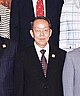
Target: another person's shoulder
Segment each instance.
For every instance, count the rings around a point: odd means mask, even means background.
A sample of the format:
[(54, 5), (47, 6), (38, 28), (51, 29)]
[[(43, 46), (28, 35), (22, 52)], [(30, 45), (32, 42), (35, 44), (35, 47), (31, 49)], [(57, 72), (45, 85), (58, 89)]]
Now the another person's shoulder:
[(67, 52), (66, 57), (65, 63), (66, 62), (71, 62), (71, 64), (76, 64), (77, 62), (77, 65), (80, 61), (80, 47), (75, 49), (74, 49), (71, 51)]
[(68, 52), (67, 54), (71, 56), (76, 56), (80, 54), (80, 47), (74, 49), (73, 50)]

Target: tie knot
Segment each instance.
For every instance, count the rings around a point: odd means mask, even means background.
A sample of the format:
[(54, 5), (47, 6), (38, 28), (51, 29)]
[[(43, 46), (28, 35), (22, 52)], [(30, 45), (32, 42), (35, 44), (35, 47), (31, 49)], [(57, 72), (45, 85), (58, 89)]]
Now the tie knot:
[(39, 51), (42, 53), (43, 56), (45, 54), (46, 50), (43, 49)]

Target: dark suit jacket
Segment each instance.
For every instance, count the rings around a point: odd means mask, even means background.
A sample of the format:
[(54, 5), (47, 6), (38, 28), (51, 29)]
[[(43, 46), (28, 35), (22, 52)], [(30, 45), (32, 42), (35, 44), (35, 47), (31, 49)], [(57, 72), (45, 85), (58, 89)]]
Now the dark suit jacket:
[[(34, 17), (34, 13), (32, 4), (32, 0), (12, 0), (11, 13), (10, 27), (11, 25), (10, 29), (11, 27), (11, 38), (17, 41), (19, 40), (22, 47), (23, 45), (28, 46), (32, 43), (32, 39), (29, 33), (30, 27), (30, 23)], [(50, 41), (51, 41), (52, 44), (58, 46), (59, 40), (59, 28), (60, 18), (61, 10), (63, 2), (63, 0), (45, 0), (46, 2), (46, 12), (47, 10), (46, 14), (47, 16), (50, 20), (52, 24), (53, 33)]]
[(41, 65), (39, 60), (35, 49), (34, 46), (32, 46), (28, 47), (29, 48), (25, 49), (25, 51), (20, 53), (19, 51), (20, 54), (18, 54), (16, 60), (15, 59), (14, 75), (14, 96), (63, 96), (62, 79), (62, 73), (63, 67), (65, 56), (65, 54), (66, 52), (62, 50), (55, 47), (50, 46), (49, 62), (48, 65), (47, 77), (45, 78)]
[(11, 43), (9, 39), (4, 38), (0, 37), (0, 96), (13, 96), (13, 62), (12, 64), (15, 55), (16, 49), (16, 44), (11, 41)]

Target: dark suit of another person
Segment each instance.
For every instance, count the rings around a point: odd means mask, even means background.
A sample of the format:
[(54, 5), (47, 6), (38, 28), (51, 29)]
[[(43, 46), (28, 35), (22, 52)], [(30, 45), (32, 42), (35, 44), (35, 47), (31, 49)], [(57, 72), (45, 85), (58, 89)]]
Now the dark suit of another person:
[[(30, 31), (31, 36), (35, 39), (34, 44), (26, 48), (22, 51), (18, 51), (20, 52), (18, 53), (14, 63), (15, 63), (14, 70), (14, 96), (63, 96), (62, 79), (62, 72), (65, 56), (66, 52), (61, 49), (57, 48), (59, 47), (53, 47), (55, 46), (51, 45), (47, 42), (52, 33), (51, 26), (50, 22), (46, 18), (42, 17), (39, 17), (35, 18), (32, 24), (32, 27)], [(38, 56), (40, 53), (39, 54), (36, 52), (41, 52), (39, 51), (41, 50), (37, 51), (37, 49), (46, 49), (45, 48), (47, 49), (46, 52), (50, 51), (49, 52), (48, 56), (47, 54), (48, 63), (48, 67), (46, 75), (46, 77), (45, 77), (40, 60)]]
[(12, 64), (15, 54), (16, 50), (15, 52), (16, 48), (16, 43), (15, 45), (12, 41), (11, 43), (10, 40), (6, 38), (0, 37), (0, 96), (13, 96), (13, 64)]
[[(28, 46), (32, 44), (32, 39), (29, 33), (30, 27), (30, 23), (32, 19), (33, 18), (35, 17), (34, 12), (33, 6), (33, 2), (32, 1), (34, 0), (12, 0), (11, 13), (11, 18), (10, 23), (11, 21), (10, 25), (11, 23), (10, 27), (11, 25), (11, 37), (12, 39), (20, 42), (21, 46)], [(52, 44), (58, 46), (59, 44), (59, 29), (60, 23), (59, 25), (60, 21), (59, 23), (60, 19), (61, 9), (62, 8), (63, 0), (45, 0), (46, 6), (46, 18), (47, 16), (50, 20), (52, 24), (53, 29), (53, 33), (50, 41), (51, 41)]]

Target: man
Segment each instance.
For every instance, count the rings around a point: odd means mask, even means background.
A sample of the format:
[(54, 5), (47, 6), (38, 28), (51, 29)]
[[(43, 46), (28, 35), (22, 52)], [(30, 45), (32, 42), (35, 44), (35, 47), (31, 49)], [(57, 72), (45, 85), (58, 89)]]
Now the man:
[[(19, 44), (20, 42), (21, 46), (28, 46), (32, 44), (32, 39), (29, 33), (27, 32), (31, 29), (30, 28), (29, 22), (31, 22), (32, 18), (36, 17), (36, 4), (37, 0), (23, 0), (25, 1), (21, 0), (12, 0), (11, 13), (11, 18), (10, 22), (11, 21), (10, 25), (11, 31), (10, 30), (11, 34), (11, 39), (18, 41), (19, 39)], [(44, 16), (50, 18), (51, 23), (52, 21), (53, 31), (54, 33), (52, 34), (50, 42), (54, 45), (58, 46), (59, 42), (59, 25), (61, 9), (63, 2), (63, 0), (43, 0), (44, 6)]]
[[(62, 72), (65, 56), (66, 52), (58, 48), (53, 46), (48, 43), (50, 36), (51, 38), (52, 33), (51, 24), (49, 20), (45, 17), (36, 17), (31, 24), (31, 28), (30, 33), (32, 37), (34, 40), (34, 44), (24, 49), (24, 51), (20, 52), (22, 51), (18, 52), (21, 54), (17, 54), (17, 57), (15, 61), (14, 72), (14, 96), (63, 96), (62, 79)], [(47, 51), (44, 53), (42, 52)], [(44, 50), (44, 51), (41, 50), (45, 49)]]
[(77, 48), (72, 51), (67, 53), (64, 65), (63, 74), (63, 84), (64, 92), (64, 96), (80, 96), (80, 75), (79, 77), (80, 73), (80, 48)]
[(0, 37), (0, 96), (13, 96), (13, 62), (16, 51), (16, 46), (17, 48), (16, 43), (14, 43), (8, 39), (6, 38)]

